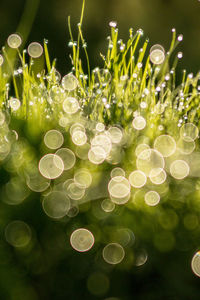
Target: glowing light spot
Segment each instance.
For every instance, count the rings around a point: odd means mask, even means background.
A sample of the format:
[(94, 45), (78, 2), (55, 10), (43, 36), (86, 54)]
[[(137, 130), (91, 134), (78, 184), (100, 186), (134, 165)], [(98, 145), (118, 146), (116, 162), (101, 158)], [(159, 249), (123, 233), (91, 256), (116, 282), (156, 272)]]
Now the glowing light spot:
[(115, 27), (113, 28), (117, 27), (117, 22), (115, 21), (110, 21), (109, 24), (110, 27)]
[(54, 154), (47, 154), (41, 158), (39, 162), (39, 170), (41, 174), (41, 175), (48, 179), (53, 179), (57, 178), (63, 173), (64, 169), (64, 165), (63, 161), (58, 155)]
[(180, 34), (177, 39), (178, 41), (182, 41), (183, 40), (183, 36), (184, 35)]
[(86, 169), (79, 169), (79, 170), (75, 172), (74, 179), (75, 183), (76, 183), (82, 187), (84, 188), (88, 188), (91, 185), (92, 181), (92, 177), (90, 172)]
[(147, 144), (140, 144), (136, 147), (135, 152), (136, 156), (138, 157), (142, 151), (149, 149), (150, 149), (149, 145)]
[(150, 206), (154, 206), (158, 204), (160, 201), (160, 195), (155, 191), (150, 191), (146, 193), (145, 196), (145, 203)]
[(0, 53), (0, 67), (3, 65), (4, 59), (2, 55)]
[(182, 160), (175, 160), (175, 162), (174, 160), (170, 166), (170, 170), (171, 176), (175, 178), (176, 179), (183, 179), (189, 175), (189, 166), (186, 161)]
[(113, 202), (120, 205), (123, 204), (124, 204), (129, 200), (130, 192), (130, 184), (128, 180), (125, 177), (121, 176), (116, 176), (111, 179), (108, 185), (108, 189), (112, 202)]
[(196, 252), (198, 253), (195, 253), (193, 257), (191, 262), (191, 266), (192, 270), (196, 276), (200, 277), (200, 251)]
[(75, 114), (79, 109), (79, 104), (76, 98), (72, 97), (67, 97), (63, 102), (63, 109), (66, 113), (71, 114)]
[(94, 243), (94, 237), (92, 233), (88, 230), (84, 228), (81, 228), (76, 230), (71, 234), (70, 241), (71, 246), (77, 251), (80, 252), (85, 252), (89, 250), (93, 247)]
[(193, 141), (188, 141), (188, 142), (184, 140), (181, 138), (180, 138), (177, 144), (177, 148), (180, 152), (181, 153), (186, 155), (190, 154), (194, 151), (195, 147), (195, 142)]
[(165, 162), (163, 156), (157, 150), (151, 149), (147, 149), (143, 151), (142, 151), (137, 158), (136, 163), (137, 169), (145, 173), (147, 177), (148, 176), (149, 176), (152, 169), (157, 169), (159, 172), (159, 168), (163, 169), (165, 164)]
[(158, 65), (163, 63), (165, 59), (165, 52), (164, 48), (160, 45), (157, 44), (152, 47), (151, 46), (150, 53), (150, 59), (153, 64)]
[(68, 170), (74, 167), (76, 160), (75, 154), (70, 149), (66, 148), (62, 148), (58, 150), (57, 149), (56, 154), (59, 158), (60, 157), (64, 165), (64, 170)]
[(85, 189), (84, 187), (80, 185), (75, 182), (71, 182), (67, 188), (67, 193), (70, 198), (74, 200), (79, 200), (83, 198), (85, 194)]
[(97, 123), (96, 128), (97, 131), (99, 132), (103, 132), (105, 129), (105, 125), (102, 123)]
[(115, 265), (115, 264), (119, 264), (123, 260), (125, 256), (125, 252), (123, 248), (120, 244), (116, 243), (110, 243), (104, 247), (103, 252), (102, 254), (104, 259), (107, 263)]
[(183, 53), (182, 52), (178, 52), (177, 56), (180, 60), (183, 56)]
[(133, 127), (137, 130), (143, 130), (146, 126), (146, 121), (142, 116), (138, 116), (134, 118), (132, 123)]
[(108, 212), (112, 212), (115, 208), (115, 204), (108, 199), (104, 199), (101, 203), (101, 206), (104, 211), (108, 213)]
[(56, 130), (50, 130), (45, 134), (44, 138), (44, 142), (46, 146), (50, 149), (57, 149), (61, 147), (64, 141), (64, 139), (62, 133)]
[(15, 247), (24, 247), (28, 245), (31, 240), (31, 229), (25, 222), (17, 220), (16, 221), (12, 221), (12, 222), (8, 224), (5, 230), (5, 235), (7, 242), (11, 245)]
[(157, 137), (154, 142), (154, 148), (158, 151), (164, 156), (162, 157), (168, 157), (172, 155), (176, 150), (176, 143), (174, 139), (169, 135), (161, 135)]
[(79, 146), (83, 146), (87, 141), (87, 135), (85, 134), (86, 133), (80, 130), (78, 130), (74, 132), (72, 136), (72, 140), (75, 145)]
[(137, 170), (135, 171), (133, 171), (129, 176), (129, 181), (131, 185), (132, 186), (136, 188), (139, 188), (145, 185), (147, 180), (147, 179), (146, 175), (141, 171)]
[(70, 201), (66, 196), (64, 193), (57, 191), (52, 191), (43, 198), (42, 204), (44, 212), (50, 217), (53, 218), (60, 218), (64, 217), (67, 213), (70, 207)]
[(30, 57), (35, 58), (39, 58), (43, 53), (43, 47), (41, 46), (42, 45), (36, 42), (32, 42), (28, 47), (28, 53)]
[(94, 164), (99, 164), (103, 163), (103, 162), (106, 158), (107, 155), (103, 147), (99, 146), (94, 146), (89, 150), (88, 155), (88, 157), (89, 161), (93, 163)]
[(108, 129), (108, 133), (112, 143), (117, 144), (121, 142), (123, 135), (121, 130), (117, 127), (111, 127)]
[(152, 169), (150, 172), (149, 177), (152, 183), (158, 185), (159, 185), (165, 182), (167, 176), (165, 170), (160, 168), (156, 169)]
[(189, 142), (193, 141), (197, 138), (199, 134), (199, 130), (198, 130), (197, 126), (196, 126), (192, 123), (187, 123), (183, 125), (180, 130), (180, 136), (184, 141)]
[(121, 168), (117, 167), (113, 169), (112, 168), (111, 174), (110, 174), (112, 178), (117, 176), (121, 176), (125, 177), (125, 171)]
[(62, 85), (64, 89), (68, 91), (72, 91), (76, 89), (78, 85), (78, 81), (76, 77), (72, 74), (68, 74), (64, 76), (62, 80)]
[(13, 111), (16, 111), (20, 108), (21, 104), (20, 100), (19, 100), (16, 98), (11, 98), (9, 101), (9, 105)]
[(19, 48), (21, 46), (22, 42), (22, 41), (21, 37), (17, 34), (12, 34), (8, 37), (7, 42), (9, 47), (15, 49)]

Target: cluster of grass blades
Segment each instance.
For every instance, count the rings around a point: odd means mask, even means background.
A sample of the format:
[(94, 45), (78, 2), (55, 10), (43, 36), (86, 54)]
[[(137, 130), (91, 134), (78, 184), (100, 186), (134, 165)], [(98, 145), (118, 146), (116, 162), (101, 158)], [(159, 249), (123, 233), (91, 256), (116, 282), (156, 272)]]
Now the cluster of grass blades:
[[(175, 49), (183, 37), (172, 30), (172, 41), (168, 53), (159, 45), (155, 45), (149, 49), (147, 40), (141, 45), (143, 30), (135, 32), (131, 29), (127, 44), (118, 38), (118, 30), (116, 22), (110, 22), (111, 34), (108, 38), (108, 49), (106, 55), (102, 55), (102, 67), (98, 67), (91, 71), (85, 41), (81, 32), (83, 12), (78, 27), (79, 31), (78, 40), (74, 42), (69, 20), (72, 72), (62, 77), (56, 68), (56, 61), (50, 62), (47, 44), (31, 43), (26, 50), (20, 50), (21, 38), (18, 34), (10, 35), (0, 57), (0, 126), (1, 196), (1, 230), (4, 234), (3, 250), (7, 249), (7, 243), (12, 246), (31, 274), (45, 273), (64, 259), (79, 259), (74, 252), (92, 252), (86, 259), (93, 264), (92, 272), (89, 265), (84, 267), (87, 279), (87, 287), (92, 297), (109, 295), (110, 275), (114, 267), (121, 271), (131, 272), (148, 262), (149, 252), (174, 253), (185, 251), (191, 258), (191, 270), (200, 277), (200, 256), (197, 248), (200, 231), (199, 205), (200, 187), (199, 116), (199, 85), (200, 73), (195, 76), (184, 71), (181, 82), (177, 85), (176, 74), (176, 66), (183, 53), (173, 54)], [(84, 73), (79, 51), (84, 48), (88, 70)], [(47, 239), (51, 239), (57, 247), (51, 252)], [(44, 267), (38, 264), (44, 257), (44, 250), (48, 258)], [(44, 227), (41, 233), (37, 223), (38, 219)], [(56, 234), (49, 235), (53, 227)], [(45, 250), (39, 249), (41, 243)], [(189, 267), (185, 272), (191, 273)], [(12, 263), (8, 258), (8, 265)]]

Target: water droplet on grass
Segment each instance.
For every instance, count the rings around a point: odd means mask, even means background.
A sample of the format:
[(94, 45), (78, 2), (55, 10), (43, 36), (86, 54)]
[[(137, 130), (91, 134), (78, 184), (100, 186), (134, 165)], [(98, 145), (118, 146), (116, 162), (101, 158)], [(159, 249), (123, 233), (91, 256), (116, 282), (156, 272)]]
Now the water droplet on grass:
[(28, 52), (29, 56), (31, 56), (33, 58), (39, 58), (43, 53), (43, 47), (37, 42), (32, 42), (28, 47)]
[(22, 41), (21, 37), (17, 34), (12, 34), (8, 37), (7, 42), (9, 47), (15, 49), (19, 48), (22, 43)]
[(80, 252), (85, 252), (89, 250), (93, 247), (94, 243), (94, 237), (92, 233), (88, 230), (84, 228), (80, 228), (76, 230), (71, 234), (70, 241), (71, 246), (77, 251)]

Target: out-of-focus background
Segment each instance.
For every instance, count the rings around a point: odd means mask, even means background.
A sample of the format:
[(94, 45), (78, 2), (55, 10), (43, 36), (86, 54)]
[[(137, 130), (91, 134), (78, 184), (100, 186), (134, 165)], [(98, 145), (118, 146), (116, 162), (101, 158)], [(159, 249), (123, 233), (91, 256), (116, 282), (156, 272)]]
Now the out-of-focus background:
[[(180, 64), (179, 69), (185, 68), (190, 72), (196, 73), (199, 69), (200, 49), (200, 2), (197, 0), (100, 0), (86, 0), (86, 5), (83, 28), (85, 37), (88, 44), (88, 50), (92, 68), (101, 63), (99, 52), (104, 53), (107, 45), (106, 38), (109, 34), (110, 30), (108, 25), (109, 21), (113, 20), (117, 21), (119, 29), (119, 35), (122, 39), (126, 40), (128, 36), (128, 31), (131, 26), (135, 30), (142, 28), (144, 31), (144, 36), (150, 38), (150, 45), (157, 43), (162, 44), (167, 51), (171, 40), (171, 29), (175, 27), (178, 33), (184, 34), (184, 39), (180, 49), (185, 54)], [(63, 74), (71, 68), (69, 57), (70, 50), (67, 46), (69, 39), (67, 23), (67, 16), (71, 15), (71, 23), (75, 37), (81, 11), (82, 0), (19, 0), (15, 1), (11, 0), (1, 0), (0, 5), (0, 45), (3, 46), (7, 39), (8, 35), (16, 31), (25, 10), (29, 12), (28, 17), (24, 19), (23, 31), (28, 29), (27, 23), (31, 23), (31, 19), (34, 19), (26, 44), (32, 41), (37, 41), (42, 42), (43, 38), (48, 39), (51, 58), (57, 58), (57, 69)]]

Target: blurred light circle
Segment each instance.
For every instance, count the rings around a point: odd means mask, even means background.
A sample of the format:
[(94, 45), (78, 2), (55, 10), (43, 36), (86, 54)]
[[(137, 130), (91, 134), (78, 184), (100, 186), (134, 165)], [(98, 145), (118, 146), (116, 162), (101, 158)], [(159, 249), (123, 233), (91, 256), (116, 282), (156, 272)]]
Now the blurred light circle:
[(12, 34), (8, 37), (7, 42), (9, 47), (15, 49), (19, 48), (21, 46), (22, 42), (22, 41), (21, 37), (17, 34)]
[(50, 130), (45, 134), (44, 138), (44, 142), (46, 146), (50, 149), (55, 149), (53, 150), (60, 148), (62, 145), (64, 141), (64, 139), (62, 133), (56, 130)]
[(74, 123), (70, 128), (70, 133), (71, 137), (74, 133), (74, 132), (79, 131), (85, 132), (85, 127), (80, 123)]
[(72, 136), (72, 140), (75, 145), (79, 146), (83, 146), (87, 141), (87, 134), (86, 136), (85, 132), (78, 130), (74, 132)]
[(136, 147), (135, 152), (136, 156), (138, 157), (141, 152), (145, 150), (150, 149), (149, 145), (147, 144), (140, 144)]
[(94, 243), (94, 237), (92, 233), (88, 230), (84, 228), (80, 228), (76, 230), (71, 234), (70, 241), (71, 246), (77, 251), (81, 252), (85, 252), (89, 250), (93, 247)]
[(29, 226), (24, 222), (19, 220), (15, 220), (17, 221), (12, 221), (12, 222), (8, 224), (5, 230), (5, 235), (7, 242), (11, 245), (15, 247), (24, 247), (28, 245), (31, 239), (31, 230)]
[(159, 173), (159, 171), (160, 167), (162, 169), (164, 168), (165, 162), (163, 157), (161, 153), (156, 150), (152, 149), (147, 149), (143, 151), (138, 155), (136, 162), (137, 169), (145, 173), (146, 176), (149, 176), (152, 169), (157, 169)]
[(118, 167), (117, 167), (113, 169), (112, 168), (111, 174), (110, 172), (111, 178), (118, 176), (124, 176), (125, 178), (125, 172), (122, 168)]
[(53, 218), (60, 218), (64, 217), (67, 213), (70, 207), (70, 201), (67, 197), (65, 193), (57, 191), (52, 191), (43, 198), (42, 204), (44, 212), (50, 217)]
[(184, 141), (189, 142), (193, 141), (198, 137), (199, 133), (199, 129), (192, 123), (187, 123), (183, 125), (180, 130), (180, 136)]
[(165, 170), (160, 168), (155, 168), (157, 169), (152, 169), (150, 172), (149, 177), (152, 183), (158, 185), (159, 185), (165, 182), (167, 176)]
[(26, 182), (28, 187), (33, 191), (36, 192), (42, 192), (46, 190), (50, 185), (50, 180), (44, 177), (38, 172), (32, 176), (27, 176)]
[(114, 203), (108, 199), (104, 199), (101, 203), (101, 206), (104, 211), (108, 213), (108, 212), (112, 212), (115, 208), (115, 203)]
[(64, 170), (68, 170), (74, 167), (76, 160), (75, 154), (70, 149), (66, 148), (60, 148), (60, 149), (56, 151), (56, 155), (61, 158), (64, 164)]
[(123, 248), (120, 244), (116, 243), (110, 243), (104, 247), (103, 252), (102, 254), (104, 259), (107, 263), (115, 265), (115, 264), (119, 264), (124, 259), (125, 253), (124, 249)]
[(114, 197), (119, 198), (123, 198), (129, 195), (130, 191), (130, 185), (128, 180), (123, 176), (114, 176), (110, 181), (108, 185), (108, 190), (111, 196)]
[(82, 187), (84, 188), (88, 188), (91, 185), (92, 181), (92, 176), (90, 172), (86, 169), (82, 168), (83, 169), (78, 169), (75, 173), (74, 175), (74, 179), (75, 183), (76, 183)]
[(63, 173), (64, 169), (64, 164), (62, 159), (58, 155), (54, 154), (46, 154), (40, 159), (39, 164), (39, 170), (42, 176), (43, 176), (48, 179), (53, 179), (57, 178)]
[(32, 42), (28, 47), (28, 52), (29, 56), (31, 56), (33, 58), (39, 58), (43, 53), (43, 47), (37, 42)]
[(150, 50), (150, 59), (153, 64), (158, 65), (163, 63), (165, 59), (165, 51), (163, 47), (161, 45), (157, 44), (153, 46), (152, 46)]
[(107, 156), (110, 152), (112, 147), (111, 139), (107, 135), (102, 133), (103, 134), (99, 134), (94, 137), (91, 141), (91, 146), (92, 148), (96, 146), (99, 146), (104, 149), (104, 150)]
[(62, 79), (62, 85), (65, 90), (70, 91), (71, 91), (77, 88), (78, 84), (78, 81), (76, 77), (72, 74), (69, 74), (65, 75)]
[(193, 257), (191, 262), (191, 266), (193, 273), (199, 277), (200, 277), (200, 251), (196, 252), (198, 253), (195, 253)]
[(6, 183), (5, 188), (5, 193), (7, 196), (7, 198), (5, 198), (5, 202), (10, 205), (17, 205), (21, 203), (29, 196), (30, 192), (25, 183), (20, 177), (13, 177)]
[(98, 132), (103, 132), (105, 129), (105, 125), (104, 124), (99, 122), (98, 124), (97, 122), (96, 129)]
[(136, 257), (135, 261), (135, 265), (139, 267), (140, 266), (144, 265), (146, 262), (148, 258), (147, 252), (143, 249), (141, 250), (140, 251)]
[(99, 164), (103, 163), (106, 158), (107, 155), (103, 147), (99, 146), (92, 146), (92, 148), (90, 149), (88, 153), (88, 157), (89, 161), (93, 163), (94, 164)]
[(66, 113), (70, 114), (74, 114), (78, 111), (80, 107), (79, 106), (78, 100), (76, 98), (72, 97), (67, 97), (63, 102), (63, 109)]
[(168, 157), (172, 155), (176, 150), (176, 143), (174, 139), (174, 138), (169, 135), (161, 135), (157, 137), (154, 142), (154, 148), (158, 151), (164, 156), (162, 157)]
[(123, 135), (122, 131), (117, 127), (111, 127), (108, 129), (108, 133), (112, 143), (117, 144), (121, 142)]
[(195, 141), (191, 140), (193, 141), (186, 141), (181, 138), (180, 138), (177, 143), (177, 148), (180, 152), (181, 153), (187, 155), (191, 154), (194, 150), (196, 145), (195, 146)]
[(134, 118), (132, 122), (132, 124), (134, 128), (134, 129), (139, 130), (143, 130), (146, 126), (146, 121), (142, 116), (138, 116)]
[(146, 184), (147, 178), (145, 174), (141, 171), (139, 170), (135, 170), (137, 171), (133, 171), (129, 176), (129, 181), (131, 185), (132, 186), (136, 188), (140, 188)]
[(160, 195), (155, 191), (150, 191), (146, 193), (145, 196), (145, 203), (150, 206), (154, 206), (158, 204), (160, 201)]
[(84, 187), (80, 185), (75, 182), (71, 182), (67, 188), (67, 194), (71, 199), (75, 200), (79, 200), (83, 198), (85, 194), (85, 189)]
[(170, 166), (170, 170), (171, 176), (175, 178), (176, 179), (183, 179), (189, 175), (190, 168), (189, 167), (189, 166), (186, 161), (182, 160), (176, 160), (172, 162)]

